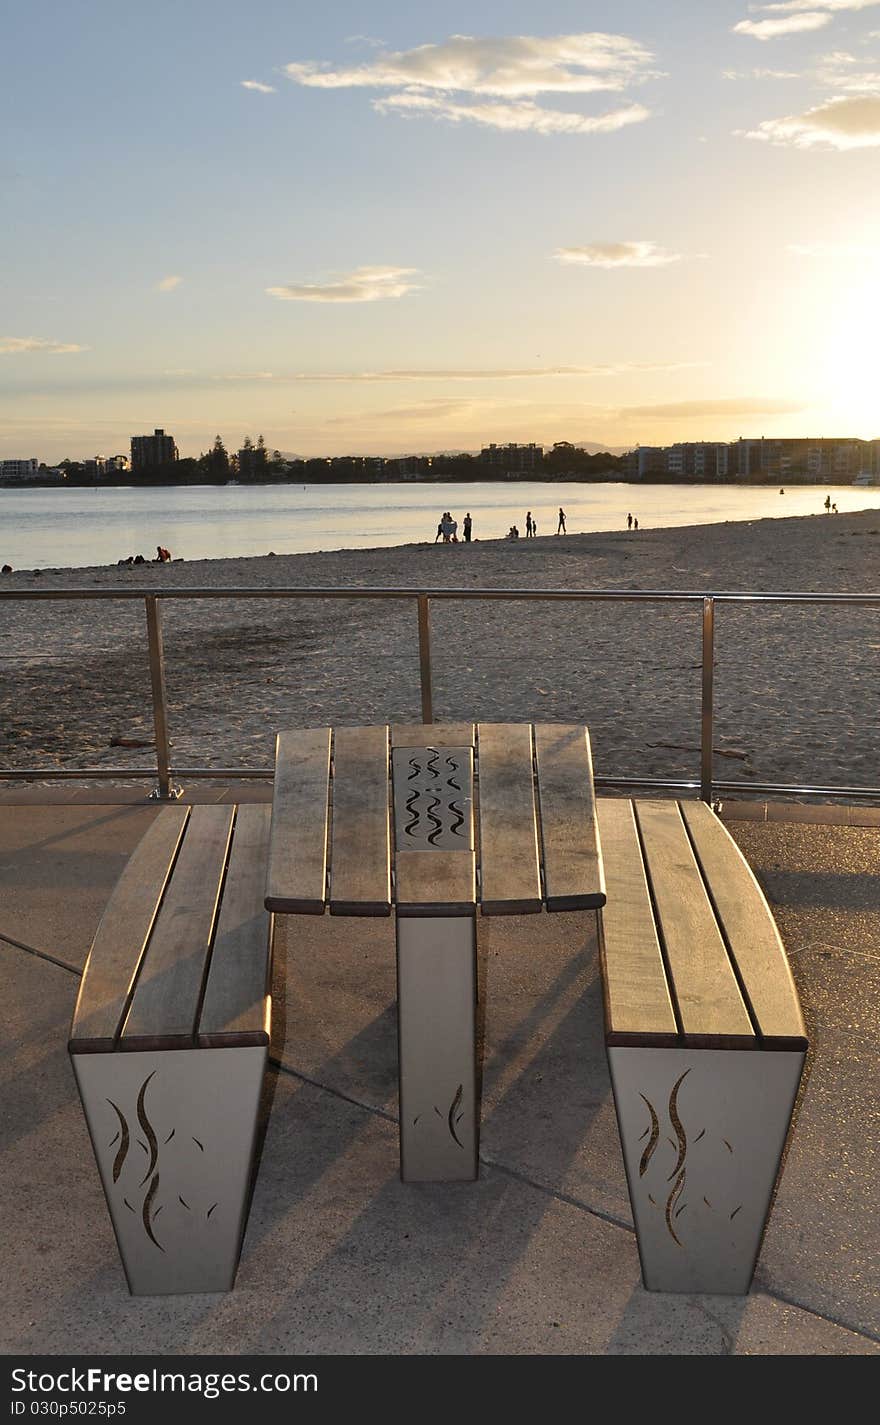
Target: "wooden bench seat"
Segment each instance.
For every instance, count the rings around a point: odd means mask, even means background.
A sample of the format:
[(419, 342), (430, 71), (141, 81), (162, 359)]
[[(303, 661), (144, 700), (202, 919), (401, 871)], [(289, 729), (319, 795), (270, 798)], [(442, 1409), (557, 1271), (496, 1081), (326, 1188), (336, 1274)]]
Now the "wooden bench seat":
[(233, 1284), (245, 1223), (260, 1093), (268, 1054), (270, 1019), (271, 918), (263, 904), (270, 821), (268, 805), (162, 808), (130, 858), (101, 919), (84, 971), (68, 1045), (104, 1190), (130, 1288), (135, 1295), (229, 1290)]
[(608, 1056), (645, 1285), (656, 1290), (740, 1293), (748, 1291), (779, 1169), (807, 1048), (806, 1031), (791, 971), (769, 907), (738, 847), (713, 812), (702, 802), (599, 800), (598, 817), (608, 900), (599, 917)]

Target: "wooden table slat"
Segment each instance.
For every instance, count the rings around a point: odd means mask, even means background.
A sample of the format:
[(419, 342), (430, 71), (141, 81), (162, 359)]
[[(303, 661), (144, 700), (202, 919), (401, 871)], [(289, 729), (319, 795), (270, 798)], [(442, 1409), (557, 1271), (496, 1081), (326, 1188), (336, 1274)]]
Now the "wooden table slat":
[(540, 873), (533, 772), (531, 728), (529, 724), (478, 724), (481, 909), (483, 914), (536, 913), (543, 908)]
[(546, 904), (549, 911), (597, 908), (605, 904), (605, 889), (597, 827), (589, 735), (584, 725), (536, 724), (534, 730), (537, 765)]
[(332, 798), (332, 846), (330, 860), (330, 910), (332, 914), (388, 916), (391, 912), (391, 881), (388, 785), (389, 736), (387, 726), (336, 728), (334, 740)]
[(711, 887), (715, 911), (735, 961), (755, 1021), (763, 1040), (774, 1041), (780, 1047), (806, 1047), (806, 1029), (792, 974), (776, 925), (759, 885), (738, 846), (720, 821), (703, 802), (681, 802), (681, 810), (692, 840), (699, 865)]
[(264, 884), (268, 854), (271, 808), (262, 804), (238, 806), (221, 905), (198, 1027), (197, 1043), (203, 1048), (265, 1044), (269, 1043), (270, 1009), (268, 982), (272, 915), (264, 907)]
[(433, 723), (431, 724), (391, 724), (390, 737), (392, 747), (474, 746), (474, 723)]
[(668, 1045), (678, 1043), (678, 1029), (657, 934), (631, 801), (603, 798), (596, 803), (608, 898), (601, 914), (602, 932), (603, 980), (608, 1044)]
[(233, 806), (205, 805), (193, 808), (171, 881), (154, 925), (120, 1041), (121, 1049), (163, 1048), (194, 1041), (197, 1015), (228, 850), (234, 811)]
[(276, 912), (323, 914), (325, 904), (328, 833), (328, 812), (331, 729), (327, 728), (281, 732), (277, 737), (270, 854), (265, 901), (267, 908)]
[(465, 915), (475, 910), (476, 895), (475, 874), (475, 855), (471, 852), (445, 851), (429, 852), (397, 852), (395, 859), (395, 901), (399, 915), (444, 916)]
[(639, 800), (635, 806), (653, 898), (685, 1043), (707, 1047), (749, 1047), (755, 1043), (755, 1032), (745, 1006), (676, 802)]
[(99, 925), (84, 969), (71, 1030), (70, 1051), (110, 1050), (120, 1031), (127, 1005), (189, 815), (189, 808), (177, 806), (162, 808), (134, 850), (110, 898)]

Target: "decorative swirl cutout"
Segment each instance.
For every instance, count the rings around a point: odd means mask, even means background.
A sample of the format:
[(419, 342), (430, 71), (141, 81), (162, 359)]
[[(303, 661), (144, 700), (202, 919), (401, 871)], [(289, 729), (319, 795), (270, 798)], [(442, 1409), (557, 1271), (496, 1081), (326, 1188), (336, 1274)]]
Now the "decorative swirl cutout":
[(420, 774), (422, 770), (421, 764), (415, 756), (409, 758), (409, 766), (413, 769), (409, 774), (407, 780), (411, 781), (417, 778)]
[(463, 1111), (456, 1116), (456, 1110), (459, 1109), (463, 1099), (463, 1085), (459, 1085), (449, 1110), (448, 1119), (447, 1118), (450, 1133), (457, 1145), (462, 1148), (464, 1147), (456, 1132), (456, 1126), (463, 1115)]
[(667, 1181), (671, 1181), (683, 1167), (687, 1150), (687, 1139), (686, 1134), (677, 1112), (677, 1098), (680, 1087), (684, 1079), (690, 1073), (690, 1069), (686, 1069), (676, 1082), (671, 1092), (668, 1105), (669, 1117), (678, 1141), (678, 1158), (674, 1168)]
[(456, 800), (450, 800), (449, 804), (449, 808), (454, 814), (456, 819), (450, 828), (450, 833), (461, 836), (463, 834), (460, 829), (464, 823), (465, 819), (464, 811)]
[(639, 1177), (643, 1177), (646, 1172), (659, 1140), (659, 1123), (657, 1115), (652, 1105), (645, 1095), (640, 1093), (641, 1097), (645, 1103), (651, 1116), (650, 1137), (641, 1158), (639, 1169)]
[[(665, 1218), (668, 1231), (677, 1245), (683, 1246), (673, 1227), (673, 1211), (684, 1186), (686, 1173), (684, 1168), (682, 1168), (671, 1191), (666, 1205)], [(684, 1205), (679, 1210), (683, 1210)]]
[(151, 1123), (146, 1113), (145, 1104), (145, 1098), (146, 1090), (156, 1071), (155, 1069), (145, 1080), (140, 1089), (137, 1102), (137, 1117), (149, 1144), (150, 1152), (150, 1161), (140, 1186), (144, 1185), (156, 1166), (158, 1155), (158, 1142)]
[(142, 1216), (143, 1224), (147, 1235), (157, 1248), (164, 1253), (165, 1250), (154, 1235), (150, 1219), (150, 1209), (159, 1185), (159, 1174), (155, 1174), (152, 1180), (144, 1202)]
[(431, 845), (435, 844), (438, 837), (442, 834), (443, 826), (441, 819), (434, 814), (436, 808), (441, 804), (440, 799), (436, 797), (432, 797), (430, 806), (426, 810), (427, 819), (433, 824), (434, 830), (428, 834), (427, 840)]
[(417, 805), (421, 794), (419, 789), (413, 789), (408, 796), (406, 800), (406, 810), (410, 817), (409, 821), (404, 828), (405, 834), (412, 836), (415, 834), (415, 828), (419, 825), (421, 818)]
[(130, 1138), (127, 1122), (119, 1107), (111, 1100), (107, 1099), (115, 1111), (119, 1119), (121, 1138), (120, 1145), (115, 1156), (112, 1171), (112, 1179), (115, 1184), (120, 1175), (129, 1150)]
[(426, 764), (429, 772), (434, 777), (439, 776), (439, 769), (438, 765), (440, 753), (435, 749), (428, 749), (433, 754), (428, 759)]

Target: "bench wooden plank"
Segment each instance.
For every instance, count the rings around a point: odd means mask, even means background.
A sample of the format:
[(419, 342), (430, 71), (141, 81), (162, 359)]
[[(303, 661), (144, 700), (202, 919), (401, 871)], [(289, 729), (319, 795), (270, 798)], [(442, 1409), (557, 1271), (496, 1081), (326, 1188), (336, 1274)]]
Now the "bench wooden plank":
[(548, 911), (598, 908), (605, 904), (605, 889), (597, 830), (589, 736), (584, 725), (536, 724), (534, 729), (537, 764), (546, 903)]
[(445, 851), (398, 851), (395, 858), (395, 900), (399, 915), (446, 916), (464, 915), (474, 910), (476, 898), (475, 875), (475, 858), (473, 852)]
[(334, 739), (332, 801), (332, 844), (330, 860), (330, 914), (388, 916), (391, 912), (391, 885), (388, 790), (388, 728), (384, 726), (337, 728)]
[(207, 1048), (269, 1044), (270, 1004), (268, 990), (272, 915), (264, 908), (264, 888), (269, 845), (271, 809), (268, 805), (238, 806), (226, 876), (198, 1029), (197, 1044)]
[(601, 937), (602, 971), (607, 1043), (666, 1047), (678, 1043), (678, 1029), (657, 934), (631, 801), (603, 798), (596, 803), (608, 898), (601, 912)]
[(433, 723), (431, 724), (392, 724), (390, 730), (392, 747), (407, 747), (474, 746), (474, 723)]
[(676, 802), (639, 800), (635, 805), (653, 899), (685, 1044), (706, 1047), (749, 1047), (755, 1044), (755, 1032), (745, 1006)]
[(267, 908), (276, 912), (322, 914), (325, 907), (331, 729), (326, 728), (280, 732), (277, 737), (270, 849), (265, 902)]
[(177, 806), (161, 809), (130, 857), (102, 916), (85, 966), (73, 1019), (69, 1044), (70, 1052), (110, 1051), (120, 1031), (130, 995), (189, 816), (189, 808)]
[(131, 1050), (168, 1048), (194, 1042), (197, 1015), (232, 828), (234, 806), (205, 805), (193, 808), (168, 890), (156, 920), (118, 1047)]
[(744, 991), (762, 1040), (774, 1041), (779, 1047), (806, 1048), (806, 1029), (793, 977), (775, 922), (758, 883), (735, 841), (705, 802), (681, 802), (681, 810), (723, 932), (736, 965)]
[(479, 724), (477, 728), (479, 757), (479, 813), (481, 860), (481, 908), (483, 914), (536, 913), (543, 908), (539, 862), (533, 772), (531, 729), (528, 724)]

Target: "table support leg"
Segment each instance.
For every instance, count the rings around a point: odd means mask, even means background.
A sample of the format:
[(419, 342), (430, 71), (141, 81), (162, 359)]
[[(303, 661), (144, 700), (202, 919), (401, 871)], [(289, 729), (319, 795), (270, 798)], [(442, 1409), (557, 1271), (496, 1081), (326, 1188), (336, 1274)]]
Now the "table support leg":
[(804, 1052), (651, 1048), (611, 1046), (608, 1055), (645, 1287), (654, 1291), (744, 1294), (749, 1290), (794, 1105), (804, 1060)]
[(472, 1181), (478, 1176), (478, 1126), (476, 1098), (476, 949), (475, 916), (412, 917), (396, 915), (399, 1033), (401, 1179), (410, 1182)]
[(267, 1047), (249, 1047), (72, 1054), (71, 1058), (110, 1214), (131, 1293), (136, 1296), (231, 1291), (247, 1217), (260, 1095), (267, 1061)]

